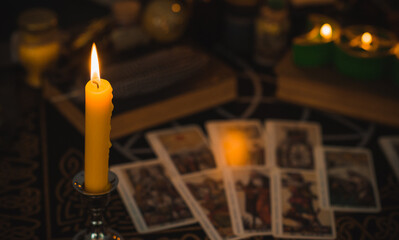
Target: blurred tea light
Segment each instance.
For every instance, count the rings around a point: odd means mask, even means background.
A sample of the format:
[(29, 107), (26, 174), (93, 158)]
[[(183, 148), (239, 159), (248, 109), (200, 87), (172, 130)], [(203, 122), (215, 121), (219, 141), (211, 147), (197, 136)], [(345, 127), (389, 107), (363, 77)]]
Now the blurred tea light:
[(226, 161), (228, 165), (235, 166), (239, 166), (244, 164), (246, 159), (246, 154), (248, 151), (245, 134), (240, 131), (236, 131), (232, 130), (234, 131), (228, 131), (225, 135), (223, 139), (223, 147), (225, 154)]
[(366, 32), (362, 34), (361, 39), (361, 47), (366, 50), (369, 50), (371, 48), (371, 44), (373, 40), (373, 39), (372, 35), (368, 32)]
[(369, 52), (372, 51), (377, 51), (380, 46), (381, 42), (383, 44), (377, 36), (372, 34), (372, 33), (365, 31), (367, 32), (363, 32), (362, 34), (355, 37), (350, 41), (350, 46), (353, 47), (357, 47)]
[(325, 24), (324, 23), (320, 29), (320, 34), (324, 39), (329, 40), (331, 39), (332, 35), (332, 29), (330, 24), (326, 23)]

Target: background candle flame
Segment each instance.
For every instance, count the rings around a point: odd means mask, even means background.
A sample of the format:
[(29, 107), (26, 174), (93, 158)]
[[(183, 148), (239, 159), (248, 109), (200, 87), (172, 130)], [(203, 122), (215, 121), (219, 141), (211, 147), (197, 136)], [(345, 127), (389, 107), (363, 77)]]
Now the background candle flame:
[(96, 84), (100, 85), (100, 78), (99, 63), (98, 58), (97, 51), (95, 43), (94, 42), (92, 46), (91, 59), (91, 81), (95, 82)]
[(372, 41), (372, 36), (369, 32), (365, 32), (364, 34), (363, 32), (361, 39), (362, 43), (366, 44), (370, 44)]
[(325, 24), (324, 23), (320, 29), (320, 35), (325, 39), (330, 39), (332, 35), (332, 29), (330, 24), (326, 23)]

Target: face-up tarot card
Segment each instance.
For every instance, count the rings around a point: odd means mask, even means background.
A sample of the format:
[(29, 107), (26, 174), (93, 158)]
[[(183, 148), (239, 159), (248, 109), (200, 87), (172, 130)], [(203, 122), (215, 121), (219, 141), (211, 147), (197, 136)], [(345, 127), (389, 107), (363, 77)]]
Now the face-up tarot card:
[(212, 239), (237, 239), (241, 238), (234, 234), (232, 226), (233, 222), (230, 215), (225, 188), (222, 171), (218, 170), (210, 170), (205, 172), (187, 175), (183, 177), (180, 189), (183, 189), (182, 195), (186, 200), (196, 217), (207, 232), (208, 236)]
[(322, 168), (324, 168), (326, 173), (326, 186), (328, 194), (329, 203), (332, 208), (337, 211), (370, 212), (375, 212), (380, 210), (380, 204), (372, 157), (370, 151), (366, 149), (354, 148), (330, 147), (323, 147), (318, 152), (324, 160)]
[(335, 228), (333, 212), (329, 209), (321, 209), (319, 201), (318, 186), (316, 173), (313, 171), (291, 170), (278, 172), (274, 175), (276, 186), (273, 188), (277, 189), (275, 198), (274, 196), (272, 201), (278, 201), (275, 203), (276, 209), (274, 216), (275, 226), (275, 236), (279, 237), (290, 238), (321, 239), (328, 239), (335, 238)]
[(170, 129), (150, 132), (146, 135), (149, 142), (158, 156), (163, 159), (170, 160), (165, 163), (173, 175), (180, 174), (185, 174), (197, 172), (204, 170), (216, 168), (216, 163), (213, 154), (205, 137), (201, 129), (197, 126), (188, 126), (186, 127), (181, 127)]
[(321, 129), (318, 123), (274, 120), (276, 121), (266, 121), (266, 131), (269, 137), (268, 141), (269, 157), (273, 165), (274, 166), (283, 169), (315, 169), (315, 159), (314, 148), (322, 144), (321, 135)]
[(266, 166), (265, 149), (265, 140), (262, 127), (260, 122), (256, 120), (235, 120), (233, 121), (212, 121), (207, 123), (206, 126), (216, 157), (221, 166)]
[[(234, 229), (238, 235), (272, 235), (272, 223), (271, 188), (271, 178), (269, 170), (258, 167), (253, 167), (241, 168), (236, 167), (227, 172), (227, 181), (228, 185), (227, 189), (227, 193), (231, 206), (231, 216), (238, 216), (232, 220), (239, 223), (232, 225), (238, 227), (238, 229)], [(237, 213), (232, 212), (237, 210)]]
[(381, 137), (379, 140), (380, 145), (384, 153), (393, 169), (394, 173), (399, 181), (399, 136), (384, 136), (386, 137)]
[(144, 233), (162, 230), (190, 224), (196, 222), (184, 200), (175, 188), (164, 168), (158, 160), (151, 160), (146, 162), (132, 163), (114, 166), (112, 170), (118, 175), (119, 179), (118, 191), (129, 213), (138, 232)]
[(147, 138), (161, 160), (167, 168), (171, 170), (173, 176), (172, 179), (173, 184), (185, 200), (191, 211), (199, 222), (211, 240), (230, 239), (240, 239), (233, 233), (232, 222), (229, 214), (229, 208), (226, 197), (224, 182), (224, 177), (222, 171), (217, 170), (215, 160), (207, 142), (200, 128), (195, 126), (189, 126), (173, 129), (151, 132), (147, 134)]

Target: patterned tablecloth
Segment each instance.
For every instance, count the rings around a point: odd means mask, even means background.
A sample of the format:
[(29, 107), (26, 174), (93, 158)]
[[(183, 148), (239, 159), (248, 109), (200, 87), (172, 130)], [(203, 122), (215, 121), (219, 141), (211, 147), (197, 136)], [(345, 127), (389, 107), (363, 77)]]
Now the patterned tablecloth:
[[(0, 239), (69, 239), (85, 225), (84, 212), (78, 194), (72, 190), (71, 181), (73, 175), (83, 169), (83, 154), (84, 138), (48, 103), (36, 96), (36, 103), (19, 117), (17, 132), (13, 138), (1, 141), (0, 180)], [(272, 97), (274, 84), (263, 78), (244, 78), (239, 81), (240, 96), (235, 102), (155, 127), (164, 128), (188, 124), (199, 124), (202, 128), (207, 120), (244, 116), (263, 120), (268, 118), (291, 119), (320, 122), (323, 128), (323, 141), (325, 145), (363, 146), (372, 149), (382, 207), (381, 213), (372, 214), (335, 213), (337, 232), (337, 239), (399, 239), (399, 185), (377, 142), (379, 137), (385, 135), (399, 134), (399, 130), (379, 125), (347, 118), (342, 116), (303, 107), (286, 104), (278, 101)], [(208, 239), (198, 224), (145, 235), (137, 233), (117, 192), (112, 195), (106, 218), (107, 222), (127, 239)], [(110, 154), (110, 164), (133, 161), (141, 161), (155, 157), (144, 138), (145, 130), (114, 141)], [(261, 95), (254, 100), (251, 81)]]

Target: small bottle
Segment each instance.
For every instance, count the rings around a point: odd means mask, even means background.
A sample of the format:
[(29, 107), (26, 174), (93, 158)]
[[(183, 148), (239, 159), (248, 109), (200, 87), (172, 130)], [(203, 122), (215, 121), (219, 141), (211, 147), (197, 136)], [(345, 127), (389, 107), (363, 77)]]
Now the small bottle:
[(33, 9), (23, 12), (19, 17), (18, 22), (19, 26), (18, 47), (18, 59), (27, 71), (26, 83), (30, 86), (36, 88), (40, 88), (42, 84), (42, 73), (47, 69), (50, 64), (56, 60), (59, 55), (60, 47), (59, 37), (57, 26), (58, 22), (56, 14), (52, 11), (47, 9)]
[(273, 66), (282, 55), (287, 45), (289, 28), (289, 18), (286, 0), (270, 0), (265, 4), (261, 4), (259, 15), (255, 21), (255, 39), (254, 60), (259, 66), (269, 67)]

